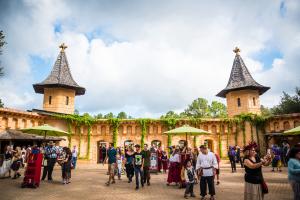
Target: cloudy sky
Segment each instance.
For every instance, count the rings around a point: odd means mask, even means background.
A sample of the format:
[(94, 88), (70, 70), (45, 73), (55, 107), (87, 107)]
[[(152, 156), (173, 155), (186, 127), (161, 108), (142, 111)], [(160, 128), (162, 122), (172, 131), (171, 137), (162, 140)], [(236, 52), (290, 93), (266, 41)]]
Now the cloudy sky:
[(21, 109), (42, 108), (42, 95), (34, 93), (32, 84), (43, 81), (51, 70), (59, 51), (58, 45), (64, 41), (69, 47), (66, 51), (72, 74), (77, 83), (87, 89), (86, 95), (76, 98), (76, 107), (80, 112), (101, 113), (125, 111), (135, 117), (157, 117), (170, 110), (181, 111), (196, 98), (203, 97), (209, 100), (225, 101), (215, 95), (226, 86), (234, 57), (233, 48), (238, 45), (241, 50), (241, 55), (253, 76), (258, 82), (272, 88), (261, 97), (261, 103), (269, 107), (278, 104), (282, 91), (293, 93), (296, 86), (300, 86), (300, 0), (284, 0), (213, 1), (139, 0), (86, 1), (66, 0), (0, 0), (0, 30), (4, 30), (7, 44), (1, 57), (1, 65), (5, 67), (5, 77), (0, 80), (0, 95), (6, 106)]

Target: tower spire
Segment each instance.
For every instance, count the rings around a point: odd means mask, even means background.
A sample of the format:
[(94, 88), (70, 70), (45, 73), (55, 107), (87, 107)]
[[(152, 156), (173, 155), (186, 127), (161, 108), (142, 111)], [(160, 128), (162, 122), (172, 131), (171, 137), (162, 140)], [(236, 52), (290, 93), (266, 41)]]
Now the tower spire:
[(66, 43), (62, 43), (59, 47), (61, 50), (61, 52), (64, 52), (65, 49), (69, 47), (66, 45), (64, 44)]

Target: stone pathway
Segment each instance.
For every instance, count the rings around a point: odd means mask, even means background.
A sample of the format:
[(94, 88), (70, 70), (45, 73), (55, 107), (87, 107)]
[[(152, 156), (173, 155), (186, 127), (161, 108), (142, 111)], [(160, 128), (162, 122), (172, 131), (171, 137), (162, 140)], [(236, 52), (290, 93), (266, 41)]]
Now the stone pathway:
[[(167, 174), (151, 175), (151, 186), (146, 186), (138, 191), (134, 190), (136, 184), (132, 183), (128, 184), (125, 176), (122, 181), (117, 181), (115, 185), (105, 186), (105, 182), (107, 181), (106, 166), (99, 165), (83, 164), (81, 163), (75, 171), (72, 171), (72, 183), (68, 185), (62, 185), (60, 181), (61, 170), (58, 166), (54, 171), (54, 182), (50, 183), (46, 181), (42, 182), (39, 188), (35, 189), (25, 188), (24, 189), (20, 188), (22, 180), (21, 178), (16, 180), (6, 179), (0, 179), (0, 200), (33, 200), (38, 199), (49, 200), (53, 199), (74, 200), (92, 200), (97, 199), (106, 200), (126, 200), (133, 199), (142, 200), (165, 199), (163, 200), (183, 199), (184, 189), (178, 189), (174, 186), (166, 186), (166, 182)], [(237, 173), (231, 173), (228, 164), (223, 164), (221, 168), (221, 184), (216, 187), (216, 199), (229, 200), (242, 200), (243, 198), (244, 185), (243, 178), (244, 169), (238, 169)], [(287, 180), (287, 173), (285, 168), (282, 173), (272, 172), (270, 168), (264, 168), (264, 176), (269, 188), (269, 194), (265, 195), (265, 200), (292, 200), (292, 191)], [(196, 199), (199, 199), (199, 185), (195, 185), (195, 189)]]

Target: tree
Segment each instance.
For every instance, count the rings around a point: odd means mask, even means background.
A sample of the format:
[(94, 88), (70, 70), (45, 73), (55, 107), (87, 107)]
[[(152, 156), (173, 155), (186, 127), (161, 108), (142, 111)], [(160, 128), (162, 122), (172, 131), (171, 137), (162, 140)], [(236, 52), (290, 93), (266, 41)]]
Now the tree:
[(102, 114), (100, 113), (96, 115), (93, 117), (96, 119), (103, 119), (104, 118)]
[(260, 110), (261, 108), (261, 115), (263, 116), (267, 116), (265, 117), (270, 116), (272, 115), (272, 110), (269, 108), (262, 105), (261, 106)]
[(227, 115), (227, 111), (226, 107), (223, 103), (216, 101), (212, 101), (211, 105), (209, 107), (209, 115), (212, 117), (226, 117)]
[(283, 92), (283, 97), (282, 95), (281, 100), (279, 104), (271, 109), (272, 113), (276, 115), (294, 113), (299, 113), (300, 111), (300, 90), (297, 86), (295, 90), (296, 94), (293, 96), (291, 96), (285, 92)]
[(117, 116), (117, 118), (122, 119), (127, 119), (127, 114), (126, 113), (122, 111), (123, 112), (120, 112)]
[(77, 109), (75, 109), (74, 112), (75, 115), (79, 115), (79, 110)]
[(104, 119), (107, 119), (114, 118), (114, 114), (111, 112), (109, 113), (105, 115), (104, 114)]
[[(4, 31), (0, 31), (0, 56), (2, 53), (2, 49), (4, 45), (5, 43), (6, 45), (5, 39), (4, 41), (5, 36), (3, 32)], [(0, 77), (4, 75), (3, 67), (0, 66)]]
[(199, 117), (208, 117), (209, 115), (209, 110), (208, 101), (206, 99), (202, 98), (198, 98), (191, 103), (193, 104), (188, 105), (188, 107), (185, 111), (185, 112), (187, 116)]
[(171, 118), (179, 118), (180, 116), (176, 113), (173, 111), (169, 111), (164, 115), (163, 114), (160, 118), (162, 119)]
[(4, 106), (4, 104), (0, 98), (0, 108), (3, 108)]

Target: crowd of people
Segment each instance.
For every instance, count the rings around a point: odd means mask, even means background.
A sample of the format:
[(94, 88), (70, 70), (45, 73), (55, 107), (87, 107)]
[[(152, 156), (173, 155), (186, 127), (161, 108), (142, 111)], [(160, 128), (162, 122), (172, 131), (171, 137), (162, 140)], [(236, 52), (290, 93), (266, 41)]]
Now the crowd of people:
[[(174, 183), (181, 188), (185, 188), (184, 195), (185, 198), (196, 196), (194, 192), (194, 185), (199, 183), (200, 187), (200, 195), (201, 199), (205, 199), (207, 192), (210, 196), (210, 200), (213, 200), (216, 193), (215, 184), (220, 184), (219, 176), (220, 172), (220, 159), (219, 155), (213, 152), (204, 145), (193, 149), (186, 146), (175, 146), (169, 147), (169, 152), (163, 151), (161, 147), (151, 146), (150, 148), (146, 143), (142, 148), (139, 144), (133, 145), (127, 145), (124, 149), (120, 148), (114, 148), (113, 143), (107, 148), (101, 148), (103, 163), (108, 163), (108, 180), (105, 184), (108, 186), (116, 183), (115, 176), (120, 180), (125, 173), (130, 184), (135, 176), (135, 189), (138, 190), (146, 185), (150, 186), (151, 175), (150, 170), (159, 173), (167, 173), (167, 177), (166, 181), (168, 186)], [(268, 191), (267, 183), (264, 179), (262, 171), (263, 166), (272, 166), (272, 171), (281, 171), (281, 165), (288, 166), (288, 177), (294, 193), (294, 199), (300, 199), (300, 146), (299, 144), (291, 148), (287, 142), (283, 142), (281, 146), (275, 145), (269, 148), (264, 156), (260, 156), (258, 147), (255, 142), (241, 148), (237, 146), (230, 146), (228, 149), (228, 157), (230, 161), (232, 172), (236, 172), (236, 163), (240, 163), (241, 167), (245, 170), (244, 182), (245, 180), (244, 195), (244, 200), (261, 200)], [(48, 144), (43, 144), (39, 147), (35, 145), (26, 147), (16, 147), (13, 149), (10, 145), (5, 148), (4, 156), (0, 170), (0, 177), (8, 177), (16, 179), (20, 177), (20, 168), (25, 168), (30, 154), (36, 152), (43, 154), (43, 171), (41, 180), (53, 181), (52, 175), (55, 164), (58, 163), (61, 167), (62, 184), (69, 184), (71, 177), (71, 169), (77, 168), (76, 167), (78, 153), (76, 145), (72, 149), (55, 145), (51, 140)]]
[(14, 179), (21, 177), (20, 171), (19, 173), (20, 168), (26, 168), (30, 155), (39, 153), (43, 154), (42, 168), (43, 167), (41, 180), (43, 181), (47, 178), (48, 181), (53, 181), (52, 174), (54, 167), (56, 163), (61, 166), (62, 178), (62, 184), (69, 184), (71, 176), (71, 169), (74, 169), (76, 166), (78, 151), (75, 145), (72, 150), (67, 147), (63, 147), (56, 145), (51, 141), (46, 144), (44, 143), (40, 146), (35, 145), (31, 146), (23, 147), (16, 146), (14, 149), (9, 145), (5, 147), (4, 157), (2, 162), (2, 166), (0, 168), (0, 177), (6, 177)]

